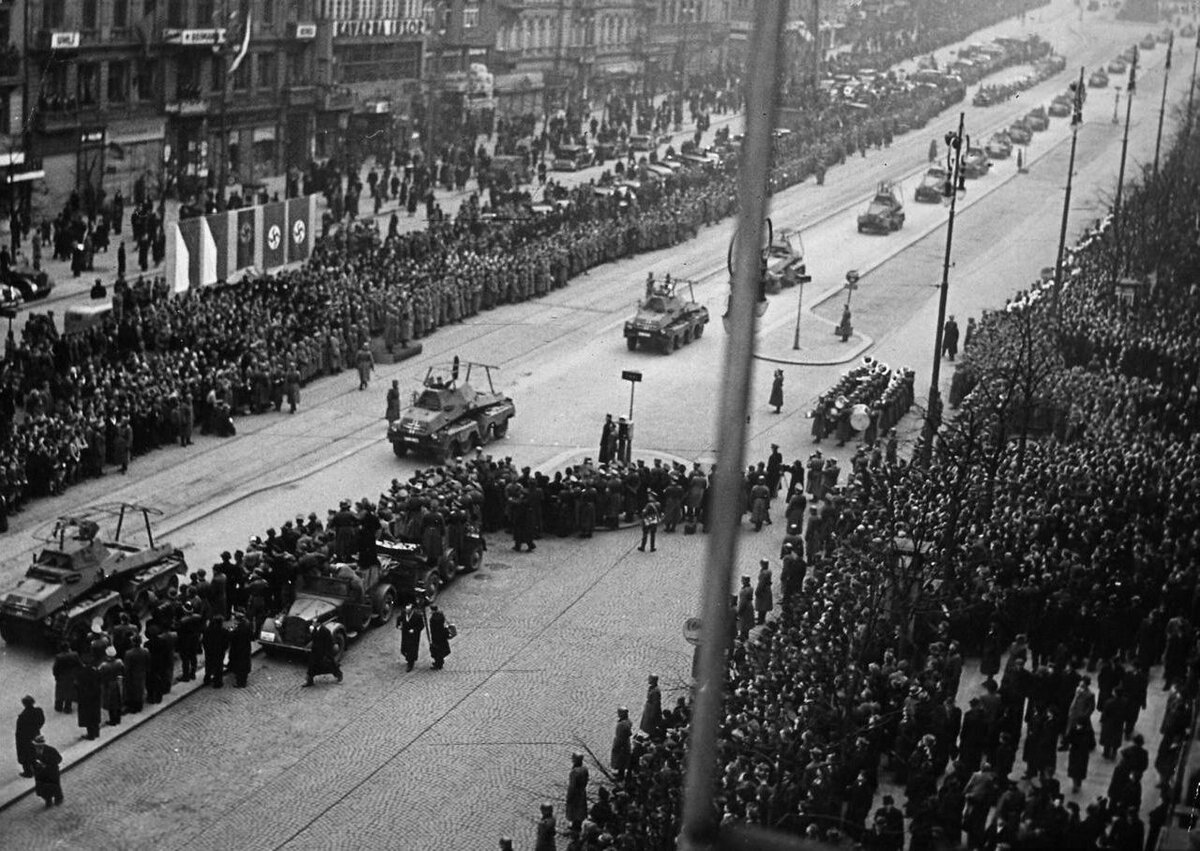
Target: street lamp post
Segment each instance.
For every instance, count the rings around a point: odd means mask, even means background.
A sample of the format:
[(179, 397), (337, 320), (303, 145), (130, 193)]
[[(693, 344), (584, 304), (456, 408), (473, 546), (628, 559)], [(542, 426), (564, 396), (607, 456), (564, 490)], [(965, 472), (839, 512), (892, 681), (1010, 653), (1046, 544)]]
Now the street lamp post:
[(1081, 67), (1079, 80), (1075, 87), (1071, 128), (1072, 134), (1067, 177), (1055, 267), (1055, 285), (1053, 294), (1055, 318), (1056, 322), (1060, 320), (1060, 293), (1062, 286), (1062, 270), (1069, 213), (1078, 133), (1078, 129), (1082, 123), (1082, 111), (1084, 92), (1084, 68)]
[(1197, 68), (1197, 60), (1200, 60), (1200, 33), (1198, 33), (1197, 40), (1194, 51), (1193, 66), (1189, 88), (1186, 115), (1186, 131), (1185, 138), (1190, 139), (1192, 125), (1193, 107), (1193, 100), (1196, 82)]
[(1114, 250), (1116, 255), (1112, 272), (1114, 283), (1119, 273), (1119, 267), (1121, 255), (1121, 237), (1123, 184), (1127, 155), (1128, 141), (1132, 101), (1136, 88), (1136, 72), (1139, 53), (1135, 50), (1133, 59), (1130, 66), (1129, 77), (1126, 89), (1126, 110), (1118, 178), (1113, 209)]
[(1157, 129), (1152, 175), (1157, 178), (1158, 171), (1163, 125), (1165, 114), (1165, 103), (1173, 50), (1174, 33), (1172, 32), (1169, 39), (1168, 48), (1164, 69), (1164, 75)]
[(1114, 86), (1114, 91), (1115, 95), (1112, 122), (1114, 126), (1120, 124), (1118, 115), (1120, 96), (1122, 90), (1120, 86)]
[(927, 464), (931, 456), (933, 436), (940, 424), (941, 411), (940, 392), (940, 365), (943, 343), (943, 332), (946, 315), (953, 235), (957, 199), (960, 193), (965, 193), (965, 180), (961, 169), (963, 157), (970, 145), (970, 138), (964, 134), (965, 113), (961, 113), (957, 131), (948, 133), (945, 138), (947, 149), (947, 178), (943, 190), (944, 201), (948, 201), (949, 210), (942, 276), (939, 293), (938, 317), (935, 332), (935, 349), (933, 358), (926, 424), (928, 442), (925, 448)]
[(797, 309), (794, 336), (793, 350), (800, 350), (800, 333), (804, 286), (804, 276), (802, 276), (798, 283), (798, 290)]

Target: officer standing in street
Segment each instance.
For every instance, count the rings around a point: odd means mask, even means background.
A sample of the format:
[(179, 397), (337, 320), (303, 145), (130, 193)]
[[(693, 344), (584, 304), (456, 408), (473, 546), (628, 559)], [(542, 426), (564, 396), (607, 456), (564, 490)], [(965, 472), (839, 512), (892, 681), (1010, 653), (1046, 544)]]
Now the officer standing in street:
[(38, 735), (34, 740), (33, 776), (35, 780), (35, 794), (44, 800), (46, 808), (63, 803), (63, 794), (61, 784), (61, 770), (62, 756), (56, 749), (48, 745), (43, 736)]
[(22, 698), (23, 709), (17, 717), (15, 735), (16, 756), (21, 768), (21, 777), (34, 777), (33, 766), (36, 757), (34, 743), (39, 736), (45, 721), (44, 711), (36, 705), (36, 700), (31, 696), (27, 695)]
[(642, 538), (638, 550), (644, 552), (646, 547), (647, 540), (649, 540), (651, 553), (656, 551), (656, 535), (661, 513), (654, 492), (650, 490), (647, 502), (641, 512)]
[(430, 651), (433, 661), (431, 668), (438, 671), (444, 667), (444, 660), (451, 652), (450, 642), (454, 635), (454, 629), (447, 623), (445, 615), (436, 605), (430, 605), (429, 630)]
[(409, 601), (398, 617), (396, 625), (401, 631), (401, 652), (406, 661), (406, 670), (412, 672), (419, 655), (421, 635), (425, 627), (425, 622), (421, 612)]

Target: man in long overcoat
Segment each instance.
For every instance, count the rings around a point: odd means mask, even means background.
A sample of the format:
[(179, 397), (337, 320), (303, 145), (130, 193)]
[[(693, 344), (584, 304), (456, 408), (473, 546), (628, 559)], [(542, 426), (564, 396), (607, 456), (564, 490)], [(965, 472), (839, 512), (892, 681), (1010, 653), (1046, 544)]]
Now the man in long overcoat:
[(397, 618), (397, 628), (401, 630), (401, 652), (406, 661), (407, 671), (412, 671), (419, 655), (421, 635), (425, 627), (425, 622), (421, 612), (411, 602), (406, 604), (403, 610)]
[(76, 692), (75, 682), (77, 673), (82, 664), (78, 653), (71, 648), (68, 643), (62, 642), (53, 663), (53, 674), (55, 682), (55, 700), (54, 707), (56, 712), (72, 713)]
[(589, 781), (589, 772), (584, 763), (583, 754), (577, 752), (572, 755), (572, 767), (569, 774), (566, 798), (565, 814), (570, 825), (576, 829), (580, 828), (588, 813), (588, 801), (587, 788)]
[(36, 705), (36, 700), (27, 694), (22, 700), (23, 709), (17, 717), (15, 733), (15, 747), (17, 760), (21, 767), (21, 777), (34, 777), (33, 766), (36, 756), (33, 742), (38, 737), (45, 722), (44, 711)]
[(235, 687), (242, 688), (246, 686), (251, 664), (253, 633), (249, 620), (240, 612), (236, 612), (234, 626), (229, 638), (228, 668), (235, 678)]
[(83, 664), (76, 675), (77, 719), (78, 726), (86, 730), (85, 738), (92, 740), (97, 739), (102, 720), (102, 691), (100, 673), (93, 664)]
[(223, 680), (225, 669), (225, 659), (229, 646), (229, 634), (225, 629), (223, 616), (215, 615), (203, 632), (202, 642), (205, 658), (205, 671), (204, 684), (217, 688), (223, 687)]
[(35, 759), (33, 765), (35, 784), (35, 794), (45, 800), (45, 806), (60, 805), (63, 801), (63, 794), (61, 786), (61, 754), (54, 748), (46, 744), (44, 737), (39, 735), (34, 742)]
[(628, 707), (619, 707), (617, 711), (618, 719), (616, 724), (610, 757), (610, 764), (615, 773), (617, 780), (623, 780), (630, 764), (633, 732)]
[(451, 652), (450, 640), (451, 640), (450, 632), (445, 615), (435, 604), (430, 607), (429, 628), (430, 653), (433, 659), (432, 668), (438, 671), (444, 667), (444, 660)]

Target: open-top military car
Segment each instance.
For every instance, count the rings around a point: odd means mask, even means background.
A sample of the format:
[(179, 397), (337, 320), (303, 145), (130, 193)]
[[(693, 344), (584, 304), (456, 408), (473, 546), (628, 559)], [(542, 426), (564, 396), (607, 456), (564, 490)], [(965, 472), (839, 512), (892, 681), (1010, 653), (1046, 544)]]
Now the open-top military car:
[(444, 530), (440, 553), (429, 553), (422, 544), (410, 541), (376, 541), (377, 563), (365, 567), (346, 563), (333, 564), (326, 570), (297, 577), (294, 601), (282, 612), (265, 619), (257, 640), (268, 654), (307, 651), (317, 628), (331, 632), (335, 657), (340, 660), (349, 640), (371, 626), (387, 624), (397, 607), (410, 602), (423, 607), (434, 601), (440, 589), (460, 572), (472, 572), (482, 566), (485, 543), (477, 528), (467, 523), (464, 527), (459, 547), (455, 548)]
[[(0, 596), (0, 635), (8, 644), (24, 640), (73, 641), (91, 631), (94, 618), (107, 622), (111, 611), (125, 599), (141, 616), (149, 612), (154, 596), (178, 584), (178, 577), (187, 570), (183, 553), (168, 543), (155, 543), (149, 516), (162, 514), (157, 509), (129, 503), (122, 503), (60, 518), (42, 539), (44, 544), (23, 577)], [(142, 547), (120, 540), (126, 517), (141, 512), (147, 536), (147, 546)], [(115, 531), (111, 538), (102, 538), (99, 521), (116, 516)]]
[[(656, 281), (651, 273), (646, 282), (646, 297), (639, 302), (636, 315), (624, 324), (624, 333), (629, 351), (636, 350), (640, 344), (643, 348), (654, 347), (666, 354), (701, 337), (710, 317), (707, 308), (695, 302), (692, 281), (671, 278), (669, 272), (664, 279)], [(687, 300), (679, 293), (680, 284), (687, 284), (689, 295)]]
[(859, 233), (869, 232), (886, 234), (901, 229), (906, 219), (898, 188), (888, 180), (878, 184), (875, 196), (870, 202), (866, 211), (857, 218), (857, 228)]
[(990, 159), (983, 148), (975, 147), (970, 147), (963, 157), (960, 168), (962, 175), (968, 178), (980, 178), (987, 175), (991, 166)]
[[(456, 356), (446, 375), (429, 367), (420, 393), (414, 392), (411, 405), (402, 411), (400, 417), (389, 425), (388, 437), (397, 456), (403, 456), (411, 450), (441, 458), (454, 457), (506, 435), (509, 422), (515, 415), (515, 404), (511, 398), (495, 391), (490, 371), (499, 367), (465, 361), (466, 375), (459, 381), (460, 361)], [(488, 391), (477, 390), (471, 383), (472, 369), (483, 370), (488, 386)]]
[(985, 151), (990, 158), (997, 159), (1007, 159), (1012, 155), (1013, 147), (1013, 143), (1009, 136), (1008, 131), (1001, 130), (991, 136), (985, 146)]

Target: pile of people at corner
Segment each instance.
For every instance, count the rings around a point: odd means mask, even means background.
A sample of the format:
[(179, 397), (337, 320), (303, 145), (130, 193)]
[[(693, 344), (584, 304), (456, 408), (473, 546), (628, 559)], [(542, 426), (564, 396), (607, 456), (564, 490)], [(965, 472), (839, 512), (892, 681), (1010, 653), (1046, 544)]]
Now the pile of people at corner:
[[(701, 226), (736, 213), (735, 178), (720, 171), (694, 170), (641, 186), (633, 203), (595, 194), (589, 184), (572, 190), (549, 186), (552, 198), (571, 201), (546, 215), (513, 198), (493, 206), (470, 197), (453, 221), (432, 222), (427, 231), (408, 234), (348, 215), (301, 269), (172, 296), (162, 280), (125, 283), (114, 298), (115, 311), (104, 326), (64, 340), (45, 319), (28, 319), (19, 342), (9, 334), (0, 373), (0, 527), (30, 499), (59, 492), (84, 477), (101, 475), (111, 465), (126, 469), (132, 456), (165, 444), (189, 445), (193, 428), (226, 436), (236, 431), (232, 416), (296, 407), (304, 383), (354, 366), (373, 339), (391, 350), (495, 306), (541, 297), (597, 265), (692, 238)], [(842, 159), (857, 128), (868, 120), (859, 110), (831, 106), (826, 120), (777, 142), (773, 189), (786, 188)], [(915, 111), (927, 119), (963, 94), (950, 84), (895, 94), (871, 109), (869, 119), (896, 128), (915, 125), (895, 117)]]
[[(1195, 435), (1200, 367), (1200, 293), (1196, 286), (1198, 196), (1176, 191), (1200, 177), (1200, 151), (1182, 143), (1173, 150), (1160, 179), (1130, 192), (1129, 215), (1162, 226), (1119, 238), (1108, 224), (1089, 234), (1074, 251), (1065, 287), (1026, 290), (984, 320), (964, 352), (973, 385), (931, 443), (920, 441), (911, 460), (873, 457), (816, 502), (823, 535), (786, 538), (779, 615), (755, 631), (748, 576), (737, 599), (713, 816), (726, 825), (755, 824), (840, 845), (880, 849), (1063, 849), (1152, 847), (1180, 790), (1176, 771), (1191, 728), (1200, 680), (1197, 586), (1200, 549), (1200, 452)], [(601, 798), (572, 786), (565, 826), (544, 809), (533, 848), (601, 849), (673, 849), (680, 825), (687, 705), (664, 722), (658, 715), (630, 742), (629, 717), (618, 721), (613, 747), (614, 781)], [(1158, 267), (1157, 285), (1131, 306), (1111, 286), (1112, 256), (1119, 244), (1134, 271)], [(1112, 773), (1099, 798), (1080, 787), (1100, 763)], [(1144, 724), (1142, 710), (1159, 699), (1165, 704), (1161, 724)], [(1021, 377), (1038, 377), (1028, 398), (1007, 392)]]

